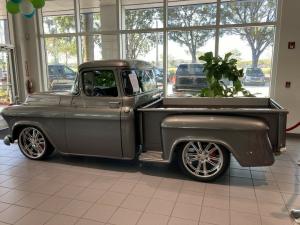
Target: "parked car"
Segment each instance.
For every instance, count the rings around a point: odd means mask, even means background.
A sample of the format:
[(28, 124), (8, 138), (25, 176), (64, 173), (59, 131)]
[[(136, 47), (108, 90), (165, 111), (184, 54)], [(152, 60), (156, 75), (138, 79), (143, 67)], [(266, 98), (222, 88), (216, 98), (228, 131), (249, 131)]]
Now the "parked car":
[(164, 73), (162, 68), (157, 68), (155, 67), (153, 71), (154, 71), (155, 78), (158, 86), (158, 88), (162, 89), (163, 87), (164, 78), (163, 75)]
[(62, 64), (49, 64), (48, 67), (49, 87), (50, 85), (49, 89), (55, 91), (67, 91), (71, 89), (73, 84), (73, 82), (76, 76), (76, 72), (67, 66)]
[(8, 77), (8, 75), (7, 71), (3, 70), (0, 70), (0, 82), (6, 82)]
[(50, 86), (51, 91), (70, 91), (72, 88), (74, 83), (73, 80), (68, 80), (64, 79), (62, 80), (53, 80)]
[(261, 68), (246, 68), (245, 71), (244, 78), (243, 76), (243, 81), (244, 85), (264, 86), (265, 86), (265, 76)]
[(230, 154), (233, 154), (237, 161), (244, 167), (261, 166), (271, 166), (274, 161), (274, 153), (279, 154), (285, 146), (285, 134), (287, 111), (270, 98), (161, 98), (161, 93), (153, 77), (153, 67), (146, 62), (140, 61), (114, 60), (104, 60), (85, 63), (79, 66), (79, 72), (74, 84), (73, 93), (38, 93), (28, 96), (24, 104), (10, 106), (2, 110), (2, 115), (9, 126), (11, 133), (4, 138), (4, 143), (8, 145), (18, 140), (18, 144), (22, 153), (30, 159), (36, 160), (43, 159), (50, 155), (54, 149), (64, 154), (96, 156), (101, 157), (129, 160), (137, 158), (143, 162), (151, 162), (170, 163), (177, 160), (183, 172), (195, 179), (202, 181), (209, 181), (218, 177), (227, 170), (230, 160)]
[(208, 87), (207, 86), (207, 84), (206, 77), (203, 70), (204, 70), (204, 65), (202, 64), (197, 63), (194, 63), (190, 64), (180, 64), (177, 68), (175, 75), (175, 81), (174, 90), (177, 91), (185, 90), (192, 91), (198, 91), (202, 88)]
[(74, 80), (76, 75), (76, 72), (69, 67), (65, 65), (61, 64), (49, 64), (48, 67), (48, 76), (51, 83), (54, 80)]

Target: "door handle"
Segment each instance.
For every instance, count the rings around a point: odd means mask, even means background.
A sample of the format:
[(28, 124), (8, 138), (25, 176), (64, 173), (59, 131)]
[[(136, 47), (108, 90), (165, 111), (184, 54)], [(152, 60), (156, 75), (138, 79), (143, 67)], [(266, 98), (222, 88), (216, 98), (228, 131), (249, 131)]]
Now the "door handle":
[(120, 106), (120, 102), (109, 102), (110, 109), (111, 108), (119, 108)]

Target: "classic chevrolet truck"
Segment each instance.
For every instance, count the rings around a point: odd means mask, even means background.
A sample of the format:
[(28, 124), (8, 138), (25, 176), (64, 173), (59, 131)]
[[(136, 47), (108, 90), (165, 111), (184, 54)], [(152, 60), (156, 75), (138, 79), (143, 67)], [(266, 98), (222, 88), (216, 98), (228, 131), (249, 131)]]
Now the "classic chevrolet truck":
[(10, 128), (10, 135), (5, 137), (4, 142), (9, 145), (17, 140), (21, 151), (26, 157), (36, 160), (45, 158), (51, 154), (54, 149), (64, 154), (95, 156), (130, 160), (137, 158), (141, 161), (147, 161), (167, 163), (177, 160), (184, 173), (195, 179), (202, 181), (210, 181), (221, 175), (228, 167), (231, 153), (243, 167), (273, 165), (274, 159), (274, 154), (279, 153), (285, 146), (285, 132), (287, 111), (270, 98), (162, 98), (160, 92), (157, 88), (152, 66), (144, 61), (112, 60), (104, 60), (85, 63), (79, 66), (79, 71), (71, 93), (63, 93), (47, 92), (30, 95), (23, 104), (10, 106), (4, 109), (2, 113)]

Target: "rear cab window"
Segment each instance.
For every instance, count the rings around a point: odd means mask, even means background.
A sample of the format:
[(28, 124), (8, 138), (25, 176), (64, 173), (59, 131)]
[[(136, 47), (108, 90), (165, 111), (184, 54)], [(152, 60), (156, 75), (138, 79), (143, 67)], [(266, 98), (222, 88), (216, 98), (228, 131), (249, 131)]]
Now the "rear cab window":
[(201, 64), (182, 64), (177, 68), (176, 75), (182, 75), (180, 76), (188, 75), (194, 75), (203, 76), (204, 74), (204, 66)]
[(82, 73), (82, 76), (83, 90), (86, 96), (95, 97), (93, 96), (104, 97), (117, 97), (118, 95), (117, 85), (116, 83), (114, 71), (110, 70), (92, 70), (90, 71), (86, 71)]

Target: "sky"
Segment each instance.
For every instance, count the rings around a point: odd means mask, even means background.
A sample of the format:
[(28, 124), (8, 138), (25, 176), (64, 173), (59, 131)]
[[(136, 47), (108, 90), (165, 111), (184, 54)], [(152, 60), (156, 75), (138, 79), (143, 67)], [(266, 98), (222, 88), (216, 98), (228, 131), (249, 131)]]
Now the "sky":
[[(224, 56), (228, 52), (234, 50), (238, 50), (241, 54), (241, 60), (246, 61), (251, 60), (252, 56), (251, 48), (246, 41), (242, 40), (239, 36), (235, 35), (228, 35), (220, 38), (219, 49), (219, 55)], [(168, 54), (171, 58), (181, 60), (189, 60), (192, 58), (187, 51), (187, 46), (180, 46), (179, 44), (169, 40), (168, 47)], [(213, 38), (207, 42), (205, 46), (202, 47), (198, 50), (201, 52), (215, 51), (215, 39)], [(271, 59), (273, 49), (270, 45), (261, 55), (260, 59)], [(147, 54), (140, 58), (145, 58), (149, 61), (156, 61), (156, 49), (154, 48)], [(162, 52), (162, 46), (159, 47), (159, 52)]]

